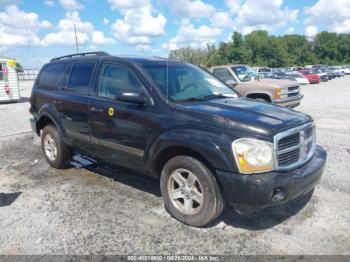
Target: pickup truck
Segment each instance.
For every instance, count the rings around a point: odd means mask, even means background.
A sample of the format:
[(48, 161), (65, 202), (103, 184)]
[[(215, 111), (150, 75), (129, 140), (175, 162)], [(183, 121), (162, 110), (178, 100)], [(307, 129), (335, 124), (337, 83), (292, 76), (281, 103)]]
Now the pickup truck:
[(266, 78), (262, 78), (251, 68), (245, 65), (225, 65), (221, 66), (215, 66), (210, 68), (209, 71), (213, 73), (217, 77), (229, 85), (241, 95), (255, 100), (267, 102), (286, 107), (295, 107), (299, 105), (303, 97), (300, 93), (300, 87), (299, 83), (295, 81)]
[(196, 227), (205, 226), (220, 215), (226, 204), (232, 205), (239, 214), (246, 215), (266, 207), (281, 204), (313, 191), (323, 172), (326, 162), (327, 153), (316, 141), (315, 123), (310, 116), (290, 109), (256, 101), (240, 96), (234, 90), (205, 70), (190, 64), (156, 58), (138, 58), (116, 57), (103, 52), (70, 55), (53, 59), (42, 68), (35, 82), (30, 99), (31, 124), (35, 133), (40, 136), (43, 155), (53, 168), (66, 168), (70, 166), (71, 156), (77, 152), (111, 165), (123, 166), (142, 173), (159, 178), (159, 185), (166, 210), (176, 219), (188, 225)]

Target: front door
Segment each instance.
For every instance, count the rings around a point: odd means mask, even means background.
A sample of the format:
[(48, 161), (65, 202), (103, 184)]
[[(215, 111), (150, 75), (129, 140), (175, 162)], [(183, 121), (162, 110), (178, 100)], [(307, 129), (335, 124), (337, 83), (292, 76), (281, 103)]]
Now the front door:
[(92, 144), (96, 151), (95, 154), (101, 159), (107, 160), (111, 162), (142, 171), (144, 170), (144, 152), (146, 145), (147, 128), (145, 126), (145, 117), (148, 108), (144, 106), (122, 102), (115, 101), (116, 93), (124, 91), (139, 91), (146, 92), (144, 88), (133, 72), (127, 67), (121, 64), (107, 63), (102, 66), (100, 77), (97, 83), (96, 93), (96, 97), (91, 97), (89, 110), (91, 139)]

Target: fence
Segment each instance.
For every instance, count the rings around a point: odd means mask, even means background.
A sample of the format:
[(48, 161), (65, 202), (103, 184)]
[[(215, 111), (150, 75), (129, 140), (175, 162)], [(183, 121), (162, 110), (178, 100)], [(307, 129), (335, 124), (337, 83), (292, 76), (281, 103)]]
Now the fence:
[(18, 72), (18, 80), (20, 81), (35, 80), (39, 72), (39, 70), (37, 69), (23, 69), (23, 72)]

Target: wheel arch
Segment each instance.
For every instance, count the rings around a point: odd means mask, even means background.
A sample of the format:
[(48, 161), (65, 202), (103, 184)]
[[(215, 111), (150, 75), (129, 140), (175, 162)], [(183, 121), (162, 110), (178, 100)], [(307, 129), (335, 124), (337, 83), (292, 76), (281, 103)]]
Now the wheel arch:
[(36, 133), (40, 136), (41, 131), (46, 125), (50, 124), (54, 125), (57, 129), (60, 135), (64, 135), (65, 137), (65, 133), (62, 125), (60, 122), (58, 117), (55, 116), (58, 114), (55, 110), (48, 106), (43, 106), (39, 112), (38, 115), (38, 119), (36, 123)]
[(248, 98), (255, 99), (260, 98), (266, 100), (267, 102), (271, 102), (272, 100), (270, 95), (266, 93), (249, 93), (251, 94), (247, 94), (246, 97)]
[[(162, 170), (166, 162), (175, 156), (184, 155), (193, 157), (205, 164), (214, 174), (216, 169), (224, 170), (233, 170), (234, 165), (231, 159), (228, 159), (221, 145), (216, 144), (214, 139), (217, 139), (217, 134), (211, 134), (207, 133), (203, 134), (203, 131), (195, 130), (175, 130), (171, 132), (164, 134), (157, 139), (152, 145), (145, 156), (146, 164), (146, 168), (153, 176), (160, 176)], [(227, 142), (222, 143), (227, 145), (232, 143), (227, 140)]]

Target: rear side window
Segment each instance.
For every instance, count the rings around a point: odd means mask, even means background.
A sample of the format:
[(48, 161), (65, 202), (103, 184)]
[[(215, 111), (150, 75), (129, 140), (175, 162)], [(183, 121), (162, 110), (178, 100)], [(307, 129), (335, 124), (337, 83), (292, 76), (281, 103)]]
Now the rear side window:
[(45, 66), (42, 71), (38, 80), (38, 86), (39, 88), (48, 89), (57, 89), (58, 86), (64, 75), (67, 68), (66, 64), (62, 63), (58, 63), (60, 64), (50, 64)]
[(104, 67), (100, 82), (98, 96), (106, 97), (109, 98), (114, 99), (116, 95), (120, 92), (127, 91), (141, 91), (142, 89), (141, 85), (137, 79), (132, 72), (128, 69), (122, 66), (113, 64), (108, 64)]
[(75, 63), (72, 68), (69, 78), (68, 82), (67, 89), (73, 92), (81, 94), (88, 94), (89, 92), (89, 85), (92, 74), (95, 64), (94, 62), (83, 62), (79, 63)]

